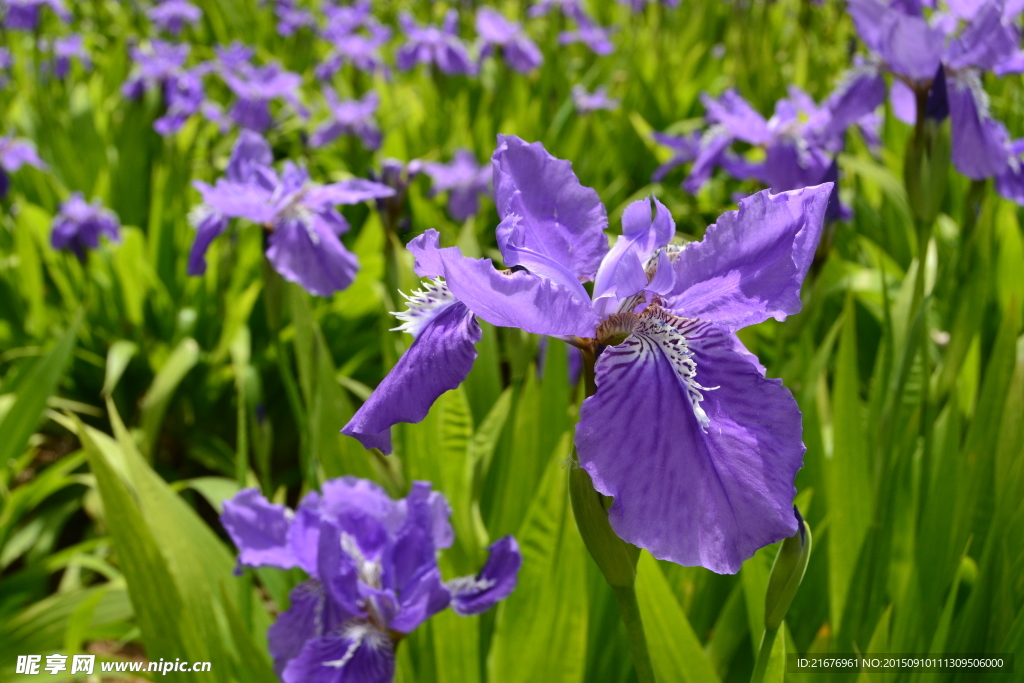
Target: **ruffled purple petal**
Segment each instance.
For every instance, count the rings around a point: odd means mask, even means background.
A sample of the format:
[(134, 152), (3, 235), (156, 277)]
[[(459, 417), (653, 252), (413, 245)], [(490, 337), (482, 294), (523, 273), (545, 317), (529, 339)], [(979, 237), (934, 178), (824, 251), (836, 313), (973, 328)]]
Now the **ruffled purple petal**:
[(256, 487), (243, 490), (224, 503), (220, 521), (239, 550), (239, 562), (243, 565), (252, 567), (269, 566), (286, 569), (298, 566), (298, 562), (288, 543), (288, 533), (291, 522), (288, 510), (284, 506), (269, 503)]
[(607, 227), (607, 213), (596, 191), (581, 185), (568, 161), (557, 159), (548, 153), (540, 142), (529, 144), (517, 137), (501, 135), (492, 162), (494, 173), (494, 193), (497, 210), (502, 219), (513, 213), (523, 216), (523, 241), (515, 245), (545, 255), (561, 264), (579, 279), (589, 279), (594, 276), (608, 247), (604, 231)]
[(329, 611), (324, 589), (320, 582), (313, 580), (298, 584), (290, 593), (290, 607), (279, 615), (276, 620), (268, 629), (267, 636), (269, 651), (274, 660), (274, 672), (280, 677), (288, 663), (298, 656), (308, 641), (321, 637), (333, 626), (325, 622)]
[(289, 662), (281, 677), (284, 683), (391, 683), (395, 670), (394, 648), (391, 640), (387, 634), (368, 624), (357, 623), (343, 626), (339, 632), (309, 641), (298, 656)]
[(674, 263), (675, 287), (667, 299), (667, 307), (682, 316), (714, 321), (731, 330), (758, 323), (770, 317), (780, 320), (801, 310), (799, 291), (818, 244), (832, 184), (826, 184), (778, 194), (762, 191), (739, 202), (739, 210), (723, 214), (717, 223), (709, 227), (703, 241), (686, 245)]
[(298, 284), (312, 294), (323, 297), (330, 297), (337, 291), (347, 288), (354, 279), (359, 267), (357, 258), (345, 248), (328, 223), (315, 214), (307, 220), (293, 219), (279, 222), (271, 234), (266, 256), (277, 271), (287, 280)]
[(488, 559), (481, 571), (477, 575), (455, 579), (446, 583), (452, 595), (451, 608), (461, 616), (471, 616), (485, 612), (510, 595), (517, 585), (518, 573), (522, 563), (522, 556), (515, 538), (509, 534), (490, 545)]
[(656, 313), (640, 321), (629, 338), (603, 352), (596, 365), (597, 393), (583, 402), (575, 440), (582, 466), (589, 472), (598, 491), (615, 499), (608, 515), (612, 527), (623, 540), (648, 550), (656, 557), (689, 566), (702, 566), (719, 573), (734, 573), (758, 549), (797, 532), (792, 504), (795, 493), (794, 477), (802, 463), (801, 416), (794, 399), (778, 380), (766, 380), (759, 365), (734, 336), (709, 323), (677, 319)]
[(443, 305), (428, 308), (435, 302), (426, 302), (421, 317), (416, 320), (415, 341), (390, 372), (342, 430), (344, 434), (355, 437), (367, 448), (378, 448), (387, 454), (391, 452), (390, 427), (399, 422), (417, 423), (424, 419), (434, 401), (443, 393), (457, 387), (465, 380), (477, 356), (474, 344), (482, 338), (482, 331), (471, 311), (448, 294), (449, 300)]

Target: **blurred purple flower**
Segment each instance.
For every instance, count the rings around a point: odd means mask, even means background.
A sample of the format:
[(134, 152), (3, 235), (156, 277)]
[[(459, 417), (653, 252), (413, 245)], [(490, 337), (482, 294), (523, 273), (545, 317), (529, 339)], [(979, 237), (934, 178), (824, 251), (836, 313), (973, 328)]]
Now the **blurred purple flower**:
[(121, 90), (125, 97), (132, 100), (140, 99), (147, 91), (162, 88), (167, 80), (175, 77), (182, 72), (190, 51), (189, 44), (174, 44), (156, 39), (140, 46), (132, 47), (129, 52), (133, 67)]
[(653, 131), (652, 136), (656, 142), (673, 150), (673, 156), (665, 163), (658, 167), (651, 177), (652, 182), (661, 182), (668, 173), (680, 165), (691, 162), (697, 157), (701, 143), (701, 131), (695, 131), (687, 135), (674, 135)]
[(448, 192), (448, 210), (452, 217), (460, 222), (479, 212), (479, 196), (489, 194), (492, 171), (489, 166), (481, 167), (472, 151), (465, 149), (457, 149), (454, 155), (452, 162), (448, 164), (433, 162), (423, 163), (423, 172), (432, 178), (431, 197), (443, 192)]
[[(991, 116), (981, 77), (985, 71), (1000, 75), (1024, 72), (1024, 53), (1020, 48), (1020, 31), (1015, 22), (1021, 10), (1021, 3), (1005, 3), (1000, 0), (949, 3), (950, 13), (934, 12), (930, 21), (923, 15), (921, 6), (914, 3), (895, 3), (888, 5), (878, 0), (851, 0), (849, 9), (861, 38), (872, 52), (873, 60), (867, 68), (877, 73), (888, 71), (895, 76), (889, 92), (897, 118), (913, 123), (920, 114), (938, 120), (951, 117), (952, 160), (959, 172), (972, 179), (996, 177), (1010, 170), (1014, 157), (1005, 125)], [(918, 98), (925, 103), (925, 111), (917, 112)], [(880, 104), (885, 95), (875, 93)]]
[(454, 540), (448, 501), (427, 482), (414, 482), (407, 498), (395, 501), (373, 482), (347, 477), (326, 481), (320, 493), (308, 492), (294, 512), (266, 500), (257, 489), (245, 489), (225, 502), (221, 522), (239, 550), (239, 565), (252, 567), (301, 568), (310, 578), (292, 590), (289, 609), (279, 615), (267, 634), (275, 671), (284, 683), (390, 683), (394, 678), (396, 643), (432, 616), (450, 606), (460, 616), (485, 612), (514, 591), (522, 558), (514, 537), (506, 536), (491, 545), (485, 566), (479, 574), (443, 582), (438, 565), (438, 551), (450, 547)]
[(338, 7), (330, 6), (324, 10), (328, 18), (320, 36), (332, 44), (332, 50), (324, 60), (316, 68), (315, 74), (318, 79), (324, 81), (329, 80), (341, 67), (346, 61), (359, 70), (370, 73), (385, 70), (385, 65), (380, 56), (380, 49), (391, 37), (392, 31), (371, 16), (369, 2), (361, 2), (351, 7)]
[[(766, 190), (741, 201), (739, 210), (723, 214), (699, 243), (671, 246), (676, 227), (666, 207), (650, 198), (632, 203), (622, 214), (622, 234), (609, 250), (606, 211), (595, 191), (580, 185), (568, 162), (553, 158), (541, 146), (503, 135), (493, 158), (495, 197), (501, 219), (496, 235), (505, 270), (496, 269), (490, 260), (464, 257), (458, 247), (440, 248), (438, 232), (430, 230), (408, 243), (425, 288), (409, 297), (408, 310), (397, 316), (416, 340), (342, 431), (366, 445), (390, 452), (390, 428), (394, 423), (422, 421), (436, 397), (462, 383), (472, 367), (481, 333), (477, 317), (492, 324), (565, 339), (596, 353), (596, 392), (582, 403), (575, 439), (580, 464), (589, 474), (597, 491), (615, 499), (607, 514), (612, 527), (623, 540), (650, 551), (657, 558), (732, 574), (758, 549), (796, 533), (794, 476), (802, 463), (801, 414), (791, 394), (778, 380), (765, 379), (765, 370), (734, 333), (772, 317), (781, 320), (801, 310), (799, 292), (820, 238), (831, 186), (825, 185), (772, 195)], [(580, 283), (594, 280), (592, 296)]]
[(316, 19), (310, 11), (297, 7), (292, 0), (276, 0), (275, 13), (278, 20), (277, 28), (279, 35), (286, 37), (291, 36), (303, 28), (315, 28), (317, 24)]
[(592, 93), (588, 92), (584, 86), (578, 84), (572, 87), (571, 93), (577, 113), (584, 114), (599, 110), (616, 110), (619, 106), (619, 101), (608, 97), (607, 92), (607, 88), (603, 86), (599, 87)]
[(189, 117), (200, 111), (205, 99), (205, 92), (202, 80), (204, 69), (184, 70), (176, 76), (165, 81), (163, 90), (166, 109), (165, 114), (154, 122), (154, 128), (157, 133), (165, 137), (177, 133)]
[(1, 0), (0, 9), (6, 9), (3, 26), (10, 30), (35, 31), (39, 24), (41, 17), (41, 9), (48, 6), (63, 22), (67, 23), (71, 21), (71, 16), (65, 7), (62, 0)]
[(6, 197), (10, 183), (8, 174), (15, 172), (24, 166), (30, 166), (44, 171), (48, 167), (38, 156), (34, 143), (29, 140), (16, 138), (8, 136), (0, 136), (0, 199)]
[(481, 6), (477, 11), (475, 19), (476, 29), (482, 42), (481, 59), (489, 55), (495, 47), (500, 47), (506, 63), (512, 68), (522, 73), (527, 73), (539, 67), (543, 62), (543, 57), (538, 47), (526, 34), (521, 24), (507, 20), (501, 13), (491, 7)]
[(648, 4), (655, 4), (660, 2), (670, 8), (676, 8), (680, 5), (680, 0), (617, 0), (621, 4), (629, 5), (634, 13), (642, 12)]
[(92, 64), (89, 53), (85, 48), (82, 36), (78, 34), (71, 34), (55, 39), (53, 43), (53, 67), (54, 75), (59, 79), (64, 79), (70, 71), (72, 59), (77, 59), (84, 70), (91, 70)]
[(148, 10), (146, 16), (156, 25), (159, 30), (167, 32), (175, 36), (179, 35), (186, 25), (194, 26), (200, 22), (202, 17), (202, 12), (199, 8), (185, 0), (164, 0)]
[(278, 63), (257, 67), (247, 61), (227, 66), (223, 65), (218, 74), (237, 97), (228, 114), (240, 127), (262, 133), (274, 123), (270, 110), (270, 102), (277, 99), (282, 99), (289, 103), (299, 115), (305, 117), (307, 112), (299, 100), (298, 93), (302, 80), (300, 75), (284, 70)]
[(261, 135), (248, 130), (242, 130), (235, 144), (224, 177), (212, 185), (197, 180), (193, 184), (203, 196), (203, 204), (194, 210), (190, 218), (197, 231), (189, 260), (188, 274), (199, 275), (205, 272), (205, 253), (211, 242), (227, 228), (230, 219), (242, 218), (263, 227), (267, 234), (266, 257), (278, 273), (288, 281), (297, 283), (312, 294), (328, 297), (350, 285), (358, 269), (358, 261), (341, 243), (340, 236), (349, 229), (348, 223), (335, 207), (341, 204), (356, 204), (367, 200), (390, 196), (394, 192), (391, 188), (363, 179), (353, 179), (325, 185), (312, 183), (306, 170), (288, 161), (279, 175), (271, 166), (273, 153)]
[(528, 9), (528, 17), (533, 18), (543, 16), (549, 13), (552, 9), (557, 8), (567, 17), (573, 17), (582, 11), (582, 0), (539, 0)]
[(13, 59), (9, 49), (0, 46), (0, 89), (5, 88), (9, 80), (8, 77), (10, 70), (13, 65)]
[(376, 200), (377, 209), (387, 230), (394, 232), (407, 230), (409, 226), (405, 211), (406, 200), (409, 185), (416, 176), (423, 171), (423, 163), (416, 159), (406, 162), (391, 158), (385, 158), (381, 164), (380, 172), (370, 171), (369, 178), (394, 190), (394, 194)]
[(459, 74), (471, 75), (476, 73), (476, 66), (470, 58), (466, 46), (458, 36), (458, 12), (452, 9), (447, 12), (441, 27), (420, 25), (405, 11), (399, 17), (400, 27), (407, 40), (399, 49), (396, 56), (396, 64), (400, 70), (410, 70), (418, 64), (435, 64), (442, 72), (450, 75)]
[(61, 204), (59, 213), (54, 217), (51, 235), (51, 245), (56, 249), (72, 251), (81, 262), (85, 262), (87, 255), (87, 249), (98, 249), (100, 236), (105, 234), (111, 241), (120, 242), (120, 225), (116, 214), (102, 206), (99, 200), (91, 204), (86, 202), (81, 193), (74, 193), (66, 201)]
[(324, 90), (324, 95), (327, 100), (329, 109), (329, 118), (310, 137), (310, 145), (315, 148), (323, 147), (344, 135), (357, 135), (368, 150), (377, 150), (381, 143), (381, 134), (375, 120), (375, 115), (379, 105), (379, 97), (375, 91), (368, 91), (362, 99), (338, 100), (334, 91), (328, 88)]
[(610, 39), (613, 29), (600, 26), (581, 9), (577, 6), (569, 6), (564, 8), (576, 22), (577, 26), (575, 31), (562, 32), (559, 36), (559, 43), (564, 45), (576, 43), (583, 43), (594, 53), (602, 56), (610, 54), (615, 50), (614, 46)]

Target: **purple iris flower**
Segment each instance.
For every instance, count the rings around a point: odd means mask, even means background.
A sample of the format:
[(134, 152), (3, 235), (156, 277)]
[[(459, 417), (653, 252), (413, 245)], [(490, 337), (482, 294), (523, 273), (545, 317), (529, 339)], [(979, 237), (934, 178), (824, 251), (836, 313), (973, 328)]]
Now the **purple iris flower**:
[[(734, 334), (737, 330), (773, 317), (780, 320), (801, 310), (799, 291), (820, 238), (831, 188), (828, 184), (779, 194), (763, 191), (741, 201), (738, 210), (724, 214), (699, 243), (672, 246), (676, 226), (662, 203), (643, 199), (628, 206), (622, 217), (623, 232), (611, 250), (604, 232), (608, 216), (595, 190), (581, 186), (567, 161), (555, 159), (539, 144), (504, 135), (493, 157), (495, 197), (499, 212), (498, 243), (507, 270), (496, 269), (489, 259), (465, 258), (457, 247), (440, 248), (438, 232), (431, 230), (409, 242), (417, 274), (428, 279), (398, 317), (416, 340), (342, 431), (370, 447), (390, 452), (390, 428), (394, 423), (422, 421), (437, 396), (460, 385), (471, 369), (482, 332), (477, 320), (565, 339), (595, 358), (596, 393), (583, 401), (575, 441), (580, 461), (598, 492), (615, 498), (608, 517), (618, 536), (662, 559), (732, 573), (759, 548), (796, 533), (798, 523), (793, 513), (794, 477), (802, 463), (801, 414), (790, 392), (777, 380), (765, 379), (765, 370)], [(594, 280), (592, 296), (580, 283)]]
[(120, 225), (117, 215), (103, 207), (99, 199), (91, 204), (86, 202), (81, 193), (75, 193), (61, 204), (59, 213), (54, 217), (51, 235), (51, 245), (56, 249), (72, 251), (81, 262), (85, 262), (87, 255), (86, 249), (98, 249), (100, 236), (105, 234), (111, 241), (120, 242)]
[(292, 590), (289, 609), (281, 613), (267, 634), (275, 670), (284, 683), (391, 683), (395, 671), (395, 645), (430, 617), (449, 607), (462, 616), (484, 613), (515, 589), (522, 558), (514, 537), (506, 536), (491, 545), (488, 559), (479, 574), (443, 582), (437, 560), (437, 552), (452, 545), (455, 536), (449, 521), (451, 510), (443, 495), (426, 482), (414, 482), (407, 498), (395, 501), (371, 481), (347, 477), (324, 482), (322, 493), (307, 493), (295, 511), (270, 503), (255, 489), (244, 489), (225, 503), (221, 521), (239, 550), (239, 564), (250, 567), (301, 568), (310, 578)]
[(600, 110), (607, 110), (612, 111), (619, 107), (619, 101), (608, 97), (606, 87), (599, 87), (592, 93), (588, 92), (584, 86), (578, 84), (572, 87), (571, 93), (577, 113), (585, 114)]
[[(688, 161), (694, 162), (682, 187), (694, 194), (709, 180), (715, 168), (720, 167), (739, 180), (754, 179), (778, 193), (835, 181), (838, 174), (835, 157), (843, 148), (846, 128), (864, 121), (875, 122), (876, 95), (884, 95), (884, 83), (875, 75), (869, 79), (853, 78), (843, 83), (820, 105), (798, 88), (791, 86), (787, 97), (777, 101), (773, 116), (766, 120), (740, 95), (731, 89), (718, 98), (702, 95), (710, 126), (703, 134), (661, 140), (678, 150), (674, 158), (655, 172), (651, 180), (660, 180), (671, 168)], [(763, 160), (751, 161), (731, 148), (736, 141), (763, 150)], [(850, 211), (839, 203), (835, 188), (828, 215), (829, 219), (848, 217)]]
[(288, 161), (279, 175), (271, 166), (273, 157), (269, 145), (259, 134), (242, 129), (234, 147), (224, 176), (213, 185), (198, 181), (193, 184), (203, 196), (203, 204), (194, 211), (190, 218), (198, 231), (189, 258), (188, 274), (199, 275), (205, 272), (205, 254), (211, 242), (225, 230), (231, 218), (243, 218), (263, 227), (267, 234), (266, 258), (286, 280), (297, 283), (312, 294), (328, 297), (350, 285), (358, 269), (358, 261), (342, 244), (340, 236), (349, 229), (348, 223), (335, 207), (393, 195), (394, 191), (389, 187), (363, 179), (355, 179), (324, 185), (312, 183), (306, 170)]
[(458, 12), (452, 9), (447, 12), (441, 26), (421, 26), (406, 11), (399, 15), (399, 24), (407, 40), (399, 49), (396, 56), (396, 64), (400, 70), (410, 70), (418, 64), (435, 64), (442, 72), (450, 75), (461, 74), (471, 75), (476, 73), (476, 66), (470, 58), (466, 46), (458, 36)]
[(559, 36), (559, 43), (564, 45), (576, 43), (583, 43), (595, 54), (604, 56), (610, 54), (615, 50), (610, 38), (613, 29), (602, 27), (598, 24), (578, 6), (564, 6), (563, 10), (568, 12), (576, 23), (577, 27), (575, 31), (562, 32)]
[(380, 55), (380, 48), (391, 39), (392, 30), (372, 17), (370, 3), (361, 2), (351, 7), (329, 7), (324, 9), (328, 19), (320, 35), (333, 46), (326, 59), (316, 67), (315, 74), (318, 79), (324, 81), (330, 79), (347, 62), (364, 72), (371, 73), (385, 70), (385, 65)]
[(60, 79), (64, 79), (70, 71), (72, 58), (78, 60), (84, 70), (90, 70), (92, 65), (89, 53), (85, 48), (82, 36), (78, 34), (71, 34), (55, 39), (53, 43), (53, 68), (55, 76)]
[(71, 16), (65, 7), (62, 0), (3, 0), (0, 4), (0, 8), (5, 8), (4, 27), (12, 30), (35, 31), (39, 24), (41, 17), (41, 11), (43, 7), (49, 7), (64, 23), (71, 22)]
[(186, 25), (193, 26), (199, 23), (202, 17), (202, 12), (199, 8), (185, 0), (164, 0), (148, 10), (146, 16), (156, 25), (159, 30), (167, 32), (175, 36), (179, 35)]
[[(876, 74), (886, 70), (894, 75), (890, 93), (894, 113), (902, 120), (914, 122), (920, 114), (939, 120), (951, 117), (952, 160), (959, 172), (972, 179), (982, 179), (1010, 172), (1014, 157), (1005, 125), (991, 116), (981, 78), (986, 71), (1001, 75), (1024, 71), (1024, 55), (1020, 48), (1020, 33), (1015, 23), (1020, 3), (1004, 3), (999, 0), (950, 3), (951, 13), (933, 13), (931, 22), (923, 15), (921, 6), (913, 3), (895, 3), (888, 5), (878, 0), (851, 0), (849, 8), (860, 36), (873, 54), (874, 60), (870, 66)], [(925, 112), (917, 112), (918, 96), (923, 97)], [(873, 94), (880, 104), (885, 94)]]
[(481, 59), (489, 55), (494, 48), (500, 47), (506, 63), (512, 68), (522, 73), (528, 73), (543, 64), (543, 57), (538, 47), (526, 34), (521, 24), (507, 20), (501, 13), (491, 7), (483, 6), (477, 10), (475, 21), (477, 31), (483, 44), (480, 55)]
[(317, 24), (316, 19), (310, 11), (297, 7), (292, 0), (277, 0), (275, 7), (275, 13), (278, 20), (277, 28), (279, 35), (286, 37), (291, 36), (303, 28), (314, 28)]
[(345, 135), (357, 135), (368, 150), (377, 150), (381, 143), (381, 133), (375, 121), (375, 115), (379, 105), (379, 97), (375, 91), (370, 91), (361, 99), (339, 100), (333, 90), (327, 89), (323, 92), (329, 107), (329, 119), (310, 136), (310, 145), (316, 148), (322, 147)]
[(205, 101), (205, 92), (202, 79), (206, 69), (198, 68), (183, 71), (175, 77), (165, 81), (163, 90), (166, 113), (154, 122), (154, 128), (156, 132), (165, 137), (177, 133), (190, 116), (200, 111)]
[(154, 40), (146, 44), (129, 49), (130, 58), (134, 65), (129, 77), (122, 86), (122, 94), (127, 98), (133, 100), (140, 99), (147, 91), (163, 87), (166, 81), (175, 77), (182, 72), (190, 51), (189, 44), (174, 44), (159, 40)]
[(274, 64), (258, 67), (244, 61), (232, 67), (222, 67), (219, 71), (221, 78), (237, 97), (230, 111), (231, 118), (241, 127), (258, 132), (262, 132), (271, 127), (274, 121), (269, 108), (270, 102), (276, 99), (282, 99), (289, 103), (301, 116), (306, 116), (306, 111), (299, 100), (298, 93), (302, 80), (300, 75), (284, 70), (280, 65)]
[(10, 183), (8, 174), (15, 172), (24, 166), (30, 166), (42, 170), (47, 168), (46, 164), (39, 158), (35, 146), (31, 141), (7, 136), (0, 136), (0, 199), (6, 197)]
[(423, 170), (432, 180), (431, 196), (448, 191), (448, 210), (452, 217), (461, 222), (479, 212), (479, 196), (489, 194), (492, 172), (489, 167), (481, 167), (472, 151), (465, 149), (457, 149), (450, 164), (444, 164), (433, 162), (423, 163)]

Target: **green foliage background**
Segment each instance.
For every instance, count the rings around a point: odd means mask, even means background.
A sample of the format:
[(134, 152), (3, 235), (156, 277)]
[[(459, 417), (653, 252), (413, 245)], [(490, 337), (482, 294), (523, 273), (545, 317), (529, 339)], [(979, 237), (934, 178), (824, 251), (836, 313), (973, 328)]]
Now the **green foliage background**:
[[(260, 232), (250, 227), (214, 244), (204, 278), (186, 277), (190, 209), (199, 200), (189, 181), (219, 176), (232, 142), (197, 119), (165, 141), (151, 130), (159, 98), (127, 103), (118, 90), (128, 71), (127, 44), (142, 28), (131, 2), (76, 2), (97, 67), (63, 82), (38, 77), (31, 36), (9, 32), (0, 37), (17, 56), (13, 82), (0, 92), (2, 125), (34, 139), (53, 172), (19, 171), (0, 217), (0, 677), (12, 679), (17, 654), (80, 653), (96, 642), (142, 645), (149, 659), (212, 660), (210, 674), (169, 674), (165, 680), (273, 681), (264, 633), (300, 575), (264, 570), (233, 577), (233, 550), (215, 519), (223, 500), (247, 484), (289, 504), (325, 478), (350, 474), (376, 479), (398, 497), (413, 479), (431, 479), (451, 500), (458, 543), (441, 558), (445, 577), (471, 573), (482, 564), (488, 539), (515, 532), (525, 559), (518, 590), (494, 612), (467, 619), (445, 612), (414, 633), (399, 649), (398, 679), (404, 683), (627, 682), (635, 678), (613, 595), (583, 547), (568, 504), (565, 464), (580, 391), (568, 385), (565, 346), (551, 340), (542, 374), (536, 370), (537, 338), (487, 325), (476, 367), (464, 386), (443, 396), (422, 424), (398, 427), (394, 457), (375, 456), (338, 431), (411, 340), (391, 331), (397, 294), (386, 286), (388, 239), (375, 212), (363, 206), (345, 208), (355, 230), (344, 239), (363, 264), (357, 283), (331, 300), (317, 299), (263, 272)], [(835, 225), (828, 252), (806, 284), (802, 314), (744, 330), (741, 337), (774, 377), (782, 377), (802, 408), (807, 450), (797, 501), (814, 534), (815, 551), (775, 652), (1013, 652), (1024, 668), (1024, 251), (1019, 210), (985, 185), (951, 174), (930, 243), (920, 245), (901, 176), (910, 128), (887, 115), (878, 159), (853, 135), (841, 160), (844, 197), (856, 210), (853, 221)], [(791, 82), (822, 98), (850, 63), (856, 37), (841, 2), (683, 0), (678, 10), (653, 5), (638, 15), (611, 1), (592, 5), (601, 22), (618, 24), (617, 53), (604, 58), (556, 42), (565, 21), (555, 14), (526, 23), (547, 59), (539, 73), (524, 77), (490, 61), (475, 80), (416, 71), (387, 80), (345, 70), (335, 80), (342, 96), (377, 89), (385, 146), (376, 156), (347, 140), (315, 153), (302, 146), (298, 122), (288, 121), (270, 135), (276, 155), (306, 162), (317, 181), (368, 173), (383, 157), (446, 159), (462, 145), (487, 158), (500, 131), (543, 142), (555, 156), (570, 159), (583, 184), (596, 188), (610, 210), (613, 233), (625, 204), (653, 192), (669, 206), (685, 239), (699, 238), (739, 191), (756, 190), (719, 177), (695, 197), (679, 190), (679, 171), (660, 186), (647, 180), (667, 152), (653, 143), (650, 130), (690, 131), (700, 125), (699, 92), (735, 87), (765, 115)], [(637, 588), (659, 682), (699, 683), (749, 680), (763, 629), (764, 596), (775, 547), (768, 547), (731, 577), (641, 558)], [(320, 102), (310, 70), (325, 48), (305, 33), (281, 39), (271, 13), (252, 0), (197, 0), (205, 20), (189, 34), (197, 57), (212, 58), (212, 46), (238, 38), (307, 77), (307, 99)], [(49, 220), (72, 190), (99, 197), (122, 218), (124, 241), (93, 253), (86, 266), (48, 246)], [(493, 206), (463, 225), (454, 224), (422, 178), (410, 188), (411, 237), (430, 227), (471, 255), (495, 255)], [(994, 112), (1016, 133), (1024, 132), (1021, 80), (987, 82)], [(574, 83), (609, 86), (621, 109), (578, 117), (568, 92)], [(874, 675), (877, 681), (985, 680), (979, 673)], [(416, 285), (409, 258), (398, 256), (393, 276), (405, 292)], [(440, 18), (446, 5), (421, 2), (412, 7), (420, 19)], [(377, 2), (377, 16), (393, 21), (400, 3)], [(504, 1), (499, 8), (521, 19), (525, 5)], [(854, 680), (855, 675), (824, 673), (805, 678)], [(672, 428), (654, 420), (635, 429)], [(770, 680), (785, 677), (774, 661)]]

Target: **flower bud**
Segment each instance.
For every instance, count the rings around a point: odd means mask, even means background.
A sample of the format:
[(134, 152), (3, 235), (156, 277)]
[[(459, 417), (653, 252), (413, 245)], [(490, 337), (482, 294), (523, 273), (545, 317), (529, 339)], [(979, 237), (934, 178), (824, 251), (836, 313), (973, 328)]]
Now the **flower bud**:
[(774, 561), (770, 576), (766, 593), (765, 618), (765, 627), (769, 631), (779, 628), (802, 581), (811, 553), (812, 540), (809, 528), (794, 505), (794, 510), (798, 523), (798, 531), (795, 535), (784, 540)]

